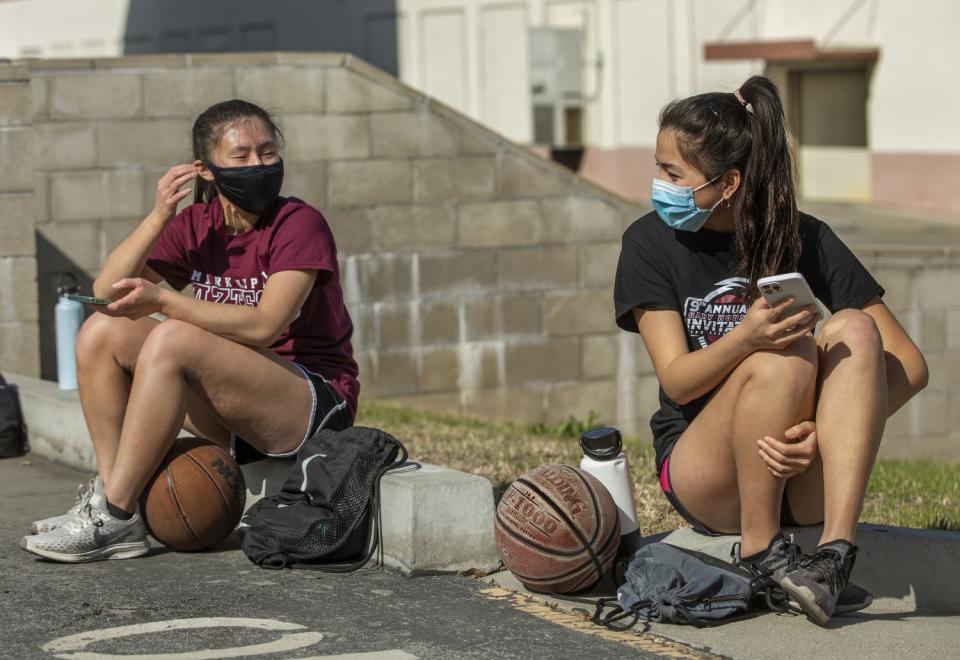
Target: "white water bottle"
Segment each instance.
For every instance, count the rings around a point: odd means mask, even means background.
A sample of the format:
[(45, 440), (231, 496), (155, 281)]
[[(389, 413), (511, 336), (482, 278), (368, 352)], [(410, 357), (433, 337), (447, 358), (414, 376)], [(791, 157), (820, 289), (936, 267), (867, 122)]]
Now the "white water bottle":
[(584, 454), (580, 467), (603, 484), (611, 495), (618, 508), (620, 524), (621, 540), (617, 556), (629, 558), (640, 546), (640, 534), (638, 525), (634, 491), (626, 455), (622, 451), (622, 438), (620, 432), (613, 428), (598, 428), (586, 432), (581, 436), (580, 444)]
[[(77, 335), (84, 320), (85, 313), (83, 304), (66, 298), (66, 294), (75, 294), (80, 291), (75, 278), (71, 273), (64, 273), (60, 278), (57, 290), (58, 300), (55, 306), (55, 320), (56, 352), (58, 383), (59, 389), (66, 390), (77, 389), (76, 358), (75, 347)], [(73, 281), (69, 284), (64, 284), (64, 277), (68, 277)]]

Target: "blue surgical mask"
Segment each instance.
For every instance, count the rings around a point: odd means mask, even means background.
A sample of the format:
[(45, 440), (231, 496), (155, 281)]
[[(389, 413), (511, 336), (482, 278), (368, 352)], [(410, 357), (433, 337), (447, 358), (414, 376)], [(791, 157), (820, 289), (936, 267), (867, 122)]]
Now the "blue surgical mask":
[(718, 176), (695, 188), (686, 186), (679, 186), (663, 180), (655, 178), (652, 187), (652, 202), (659, 216), (669, 227), (680, 230), (694, 232), (698, 231), (721, 202), (722, 198), (710, 209), (701, 209), (697, 207), (694, 197), (694, 193), (717, 180)]

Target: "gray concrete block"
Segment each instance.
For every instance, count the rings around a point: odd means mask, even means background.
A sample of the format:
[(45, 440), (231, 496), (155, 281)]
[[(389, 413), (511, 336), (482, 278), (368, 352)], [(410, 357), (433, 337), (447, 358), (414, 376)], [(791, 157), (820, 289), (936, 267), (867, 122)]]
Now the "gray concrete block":
[(397, 157), (455, 155), (458, 149), (457, 132), (453, 125), (425, 109), (413, 112), (377, 114), (370, 115), (370, 125), (373, 155), (383, 157)]
[(354, 71), (343, 68), (332, 68), (327, 70), (326, 83), (327, 113), (362, 113), (409, 109), (414, 101), (411, 96), (403, 93), (385, 84), (366, 77)]
[(367, 396), (374, 398), (409, 396), (419, 394), (417, 353), (413, 350), (402, 349), (389, 351), (367, 351), (355, 354), (359, 369), (361, 384)]
[(580, 196), (544, 200), (540, 202), (544, 219), (543, 228), (544, 241), (566, 242), (571, 241), (618, 241), (622, 233), (623, 215), (617, 208), (601, 199)]
[(512, 386), (535, 382), (539, 383), (578, 380), (580, 376), (580, 351), (579, 340), (571, 337), (546, 341), (519, 341), (509, 343), (506, 348), (506, 371), (507, 385)]
[(0, 126), (10, 126), (27, 125), (32, 122), (33, 112), (33, 100), (31, 87), (27, 80), (20, 80), (0, 83)]
[(0, 193), (0, 237), (0, 257), (23, 256), (34, 256), (36, 252), (34, 233), (33, 211), (34, 207), (33, 193)]
[(541, 335), (544, 327), (542, 298), (536, 295), (527, 295), (523, 293), (518, 293), (468, 300), (463, 302), (465, 332), (467, 341), (488, 340), (502, 340), (518, 336)]
[(313, 161), (317, 160), (365, 158), (370, 155), (370, 141), (368, 123), (365, 117), (346, 115), (292, 114), (284, 117), (283, 129), (288, 139), (285, 148), (285, 157), (292, 161)]
[(594, 244), (581, 246), (579, 250), (580, 280), (583, 285), (589, 287), (612, 287), (619, 257), (621, 247), (619, 242), (613, 243)]
[(177, 164), (192, 162), (191, 139), (191, 131), (192, 121), (185, 119), (159, 119), (101, 123), (98, 132), (98, 144), (99, 164), (103, 166), (140, 168), (153, 166), (167, 168)]
[(543, 393), (538, 387), (511, 387), (465, 392), (463, 396), (462, 409), (464, 413), (490, 419), (505, 421), (540, 422), (544, 419)]
[(594, 291), (586, 290), (570, 294), (562, 293), (547, 293), (546, 307), (547, 331), (552, 335), (566, 335), (609, 332), (616, 328), (615, 324), (612, 295), (610, 291)]
[(297, 197), (319, 209), (324, 209), (326, 205), (326, 194), (327, 190), (326, 173), (327, 163), (320, 161), (299, 161), (285, 160), (284, 169), (284, 177), (281, 195), (287, 197)]
[(0, 322), (38, 321), (37, 296), (37, 268), (36, 259), (32, 256), (0, 257)]
[[(184, 68), (161, 71), (149, 71), (143, 76), (144, 92), (144, 115), (148, 117), (184, 117), (193, 120), (201, 112), (212, 105), (235, 97), (231, 72), (217, 69)], [(105, 78), (102, 74), (98, 78)]]
[(27, 191), (32, 190), (34, 174), (34, 158), (33, 133), (32, 128), (0, 128), (0, 192)]
[(96, 272), (101, 266), (100, 224), (92, 222), (72, 222), (70, 223), (49, 223), (38, 228), (39, 233), (61, 253), (77, 266), (89, 272)]
[(548, 422), (561, 422), (572, 416), (578, 419), (589, 419), (592, 414), (597, 414), (602, 424), (612, 424), (617, 415), (617, 398), (618, 392), (616, 380), (601, 380), (557, 385), (550, 388), (546, 397), (546, 417)]
[(40, 329), (37, 321), (18, 321), (9, 323), (0, 323), (0, 363), (3, 367), (3, 373), (13, 372), (35, 377), (40, 375), (40, 352), (39, 343)]
[(569, 193), (573, 184), (573, 172), (555, 170), (546, 163), (539, 163), (535, 156), (523, 157), (513, 153), (506, 153), (499, 160), (498, 178), (500, 195), (512, 198), (534, 198), (565, 195)]
[(272, 66), (270, 67), (240, 67), (234, 70), (236, 96), (260, 105), (278, 113), (299, 112), (324, 112), (324, 78), (326, 69), (322, 67)]
[(442, 347), (420, 351), (420, 370), (419, 375), (420, 391), (424, 393), (443, 392), (453, 392), (459, 390), (460, 367), (460, 352), (458, 348)]
[(453, 201), (457, 202), (473, 200), (488, 199), (494, 196), (495, 187), (494, 162), (492, 158), (484, 157), (473, 157), (469, 158), (435, 158), (414, 161), (414, 199), (419, 202)]
[(372, 234), (376, 246), (383, 250), (412, 250), (421, 251), (428, 248), (452, 246), (455, 242), (456, 222), (454, 209), (450, 206), (432, 205), (391, 205), (374, 207), (370, 212)]
[(97, 157), (96, 125), (90, 122), (70, 122), (68, 123), (51, 123), (35, 124), (34, 129), (35, 165), (38, 170), (57, 170), (92, 167), (96, 165)]
[[(907, 612), (920, 611), (935, 611), (960, 613), (960, 603), (955, 595), (960, 592), (960, 533), (932, 530), (925, 530), (865, 524), (858, 526), (856, 542), (860, 549), (851, 579), (875, 595), (875, 602), (889, 611)], [(705, 537), (688, 528), (681, 528), (658, 540), (699, 551), (729, 561), (732, 544), (739, 540), (738, 536)], [(812, 551), (816, 546), (822, 530), (821, 526), (803, 528), (791, 528), (784, 531), (796, 534), (796, 539), (804, 551)]]
[(500, 281), (502, 289), (507, 290), (515, 289), (532, 290), (567, 288), (577, 287), (578, 277), (577, 250), (572, 246), (552, 247), (540, 246), (538, 247), (502, 251), (501, 256)]
[(533, 245), (539, 241), (541, 220), (539, 210), (536, 203), (531, 201), (499, 201), (495, 202), (460, 204), (458, 221), (459, 237), (459, 245), (463, 247), (489, 247)]
[(54, 75), (49, 76), (50, 116), (60, 119), (86, 119), (129, 118), (137, 116), (141, 113), (142, 105), (141, 77), (137, 74), (127, 73), (77, 72), (68, 74)]
[(473, 293), (496, 288), (498, 261), (496, 252), (466, 252), (442, 254), (422, 254), (418, 258), (420, 292), (425, 295), (457, 295), (467, 293)]
[(345, 206), (407, 202), (412, 201), (412, 173), (408, 162), (399, 160), (366, 160), (354, 162), (334, 162), (329, 165), (328, 187), (328, 203)]
[(363, 207), (333, 207), (323, 206), (323, 213), (334, 235), (338, 253), (342, 255), (354, 253), (361, 253), (370, 251), (374, 243), (372, 231), (370, 226), (368, 209)]

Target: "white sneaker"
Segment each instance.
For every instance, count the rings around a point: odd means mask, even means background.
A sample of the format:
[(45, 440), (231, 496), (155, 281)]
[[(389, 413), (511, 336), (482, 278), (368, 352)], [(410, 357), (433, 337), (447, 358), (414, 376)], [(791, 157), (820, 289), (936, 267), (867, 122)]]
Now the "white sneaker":
[(22, 549), (42, 557), (60, 562), (77, 563), (109, 559), (128, 559), (146, 554), (150, 548), (144, 523), (139, 513), (134, 513), (130, 520), (124, 521), (113, 518), (106, 510), (106, 502), (102, 495), (91, 496), (89, 502), (72, 518), (53, 530), (40, 534), (22, 537), (20, 544)]
[(95, 494), (103, 495), (103, 483), (99, 476), (96, 476), (87, 483), (78, 486), (77, 499), (75, 503), (66, 513), (33, 522), (30, 527), (31, 534), (37, 534), (47, 532), (57, 528), (78, 515), (82, 509), (86, 506), (90, 499)]

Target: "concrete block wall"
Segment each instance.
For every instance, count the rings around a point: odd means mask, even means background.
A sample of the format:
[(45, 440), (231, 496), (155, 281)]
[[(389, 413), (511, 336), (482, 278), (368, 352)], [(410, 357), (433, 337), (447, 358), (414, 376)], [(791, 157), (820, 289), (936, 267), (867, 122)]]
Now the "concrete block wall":
[[(2, 75), (29, 80), (29, 103), (14, 94), (0, 96), (0, 113), (19, 106), (24, 128), (0, 128), (26, 135), (3, 145), (0, 184), (21, 186), (8, 197), (31, 208), (37, 231), (40, 314), (16, 324), (27, 335), (52, 307), (55, 272), (69, 266), (92, 278), (103, 259), (151, 208), (157, 179), (169, 166), (190, 159), (190, 127), (197, 113), (217, 101), (240, 96), (273, 110), (287, 138), (284, 194), (298, 196), (321, 208), (333, 228), (340, 255), (344, 293), (356, 326), (354, 342), (364, 395), (436, 410), (457, 411), (494, 418), (550, 422), (597, 413), (601, 421), (646, 436), (649, 416), (657, 406), (657, 382), (640, 339), (615, 329), (611, 290), (621, 233), (643, 210), (547, 161), (358, 60), (338, 54), (264, 53), (136, 56), (116, 59), (39, 61), (1, 67)], [(865, 253), (909, 321), (904, 322), (933, 356), (931, 388), (891, 422), (887, 452), (935, 452), (960, 458), (955, 439), (954, 365), (960, 356), (960, 304), (922, 292), (929, 281), (960, 276), (953, 256), (936, 261), (884, 249)], [(0, 298), (17, 293), (0, 278)], [(29, 297), (17, 301), (23, 311), (38, 304)], [(51, 345), (46, 344), (44, 370), (49, 375)], [(14, 214), (0, 205), (4, 227)]]
[(17, 65), (0, 66), (0, 371), (10, 371), (30, 375), (38, 375), (40, 371), (37, 289), (36, 244), (34, 236), (34, 134), (32, 124), (34, 100), (31, 89), (29, 67)]

